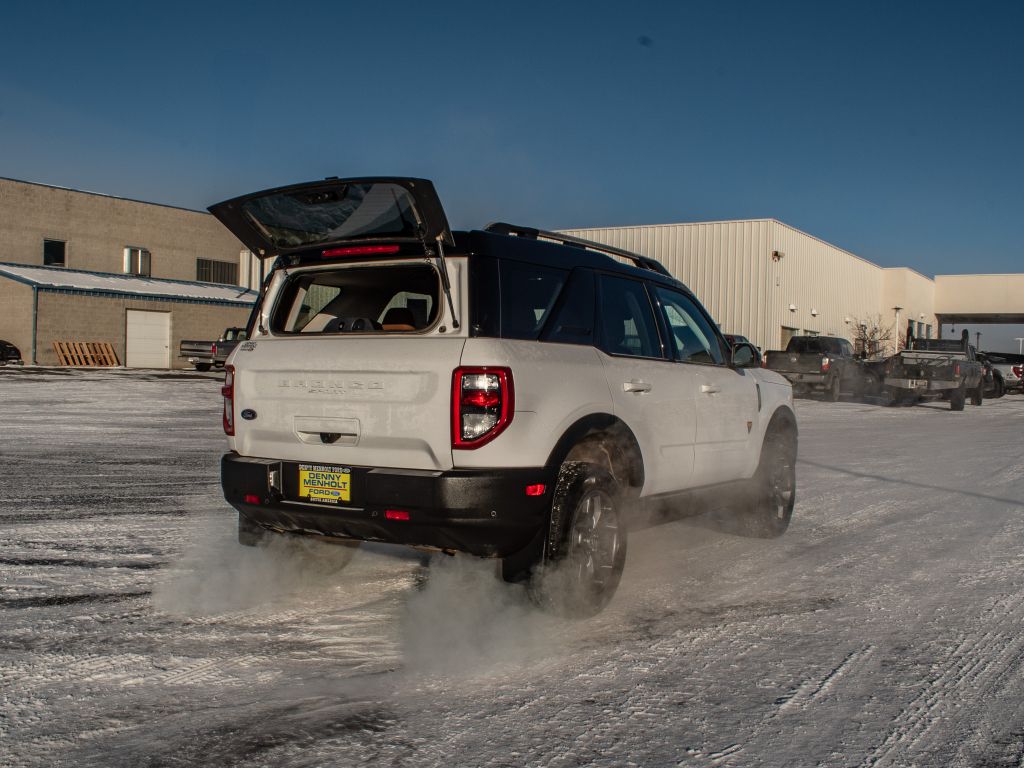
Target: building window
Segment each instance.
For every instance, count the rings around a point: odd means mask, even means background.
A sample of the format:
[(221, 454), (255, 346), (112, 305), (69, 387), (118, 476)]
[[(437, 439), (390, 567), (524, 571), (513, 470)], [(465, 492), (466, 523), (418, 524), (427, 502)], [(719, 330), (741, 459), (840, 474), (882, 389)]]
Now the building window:
[(197, 260), (196, 281), (238, 285), (238, 265), (234, 263), (199, 258)]
[(62, 267), (66, 266), (65, 253), (66, 255), (66, 245), (65, 241), (44, 239), (43, 244), (43, 264), (47, 266)]
[(151, 255), (149, 251), (143, 248), (129, 246), (124, 248), (124, 273), (148, 277), (151, 275)]
[(926, 324), (925, 329), (926, 334), (925, 338), (931, 339), (932, 337), (932, 325), (930, 324)]

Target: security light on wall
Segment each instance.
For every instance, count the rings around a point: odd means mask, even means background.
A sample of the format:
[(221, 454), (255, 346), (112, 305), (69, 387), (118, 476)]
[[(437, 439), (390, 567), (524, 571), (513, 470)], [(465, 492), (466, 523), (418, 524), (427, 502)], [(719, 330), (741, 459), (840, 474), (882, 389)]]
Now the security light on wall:
[(794, 304), (790, 304), (789, 306), (789, 310), (792, 312), (794, 312), (797, 310), (797, 306)]
[(771, 255), (772, 261), (776, 262), (780, 261), (785, 255), (785, 253), (779, 250), (773, 250)]
[(848, 324), (851, 322), (851, 318), (847, 316), (848, 317), (844, 317), (844, 323)]
[(813, 308), (811, 310), (811, 315), (815, 317), (819, 314), (818, 313), (817, 309)]

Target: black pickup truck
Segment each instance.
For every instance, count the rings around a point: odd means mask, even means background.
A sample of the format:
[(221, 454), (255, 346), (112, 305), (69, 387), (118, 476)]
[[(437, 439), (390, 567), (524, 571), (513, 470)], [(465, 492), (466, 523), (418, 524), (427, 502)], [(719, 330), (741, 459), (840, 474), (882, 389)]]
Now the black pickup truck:
[(949, 339), (914, 339), (910, 349), (905, 349), (884, 360), (864, 364), (866, 375), (873, 381), (868, 387), (893, 402), (915, 402), (920, 399), (949, 399), (951, 410), (958, 411), (963, 410), (968, 394), (974, 405), (981, 405), (984, 398), (984, 367), (977, 359), (974, 347), (964, 338), (959, 340)]
[(793, 336), (784, 351), (768, 351), (764, 357), (763, 367), (776, 371), (790, 381), (796, 394), (820, 390), (829, 401), (837, 401), (842, 391), (859, 394), (862, 389), (862, 372), (859, 361), (855, 358), (852, 344), (845, 338), (825, 336)]
[(247, 338), (246, 328), (228, 327), (216, 341), (195, 340), (182, 340), (179, 346), (179, 357), (185, 358), (199, 371), (209, 371), (213, 366), (222, 367), (233, 349), (239, 343)]

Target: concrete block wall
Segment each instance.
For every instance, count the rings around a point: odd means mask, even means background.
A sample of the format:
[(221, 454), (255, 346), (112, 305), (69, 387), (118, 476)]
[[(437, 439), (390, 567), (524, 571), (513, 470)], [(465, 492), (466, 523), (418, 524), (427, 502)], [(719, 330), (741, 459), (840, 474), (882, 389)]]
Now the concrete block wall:
[(149, 250), (152, 256), (151, 276), (158, 278), (195, 280), (198, 257), (239, 265), (242, 244), (209, 213), (0, 178), (0, 262), (43, 265), (43, 239), (65, 241), (65, 268), (114, 273), (124, 273), (124, 247), (140, 247)]
[[(171, 313), (171, 343), (170, 356), (172, 368), (189, 368), (187, 362), (177, 357), (181, 339), (215, 340), (224, 328), (231, 326), (244, 326), (249, 316), (250, 307), (135, 299), (123, 297), (69, 294), (40, 290), (37, 329), (37, 362), (41, 365), (59, 365), (52, 346), (52, 341), (93, 341), (112, 343), (122, 366), (125, 362), (126, 310), (133, 309)], [(27, 362), (28, 352), (22, 347)]]

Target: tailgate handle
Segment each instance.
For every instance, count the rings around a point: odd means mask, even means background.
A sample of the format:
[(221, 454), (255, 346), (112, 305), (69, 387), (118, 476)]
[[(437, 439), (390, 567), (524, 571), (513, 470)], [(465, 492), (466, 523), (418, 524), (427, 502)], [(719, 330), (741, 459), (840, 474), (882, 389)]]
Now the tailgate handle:
[(320, 418), (306, 417), (296, 417), (294, 421), (294, 431), (297, 438), (302, 442), (308, 444), (325, 444), (353, 446), (358, 443), (360, 435), (359, 423), (357, 419), (337, 418), (324, 417)]

